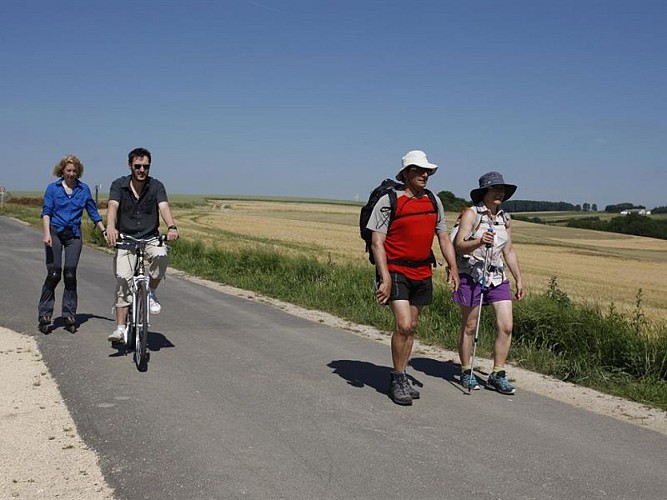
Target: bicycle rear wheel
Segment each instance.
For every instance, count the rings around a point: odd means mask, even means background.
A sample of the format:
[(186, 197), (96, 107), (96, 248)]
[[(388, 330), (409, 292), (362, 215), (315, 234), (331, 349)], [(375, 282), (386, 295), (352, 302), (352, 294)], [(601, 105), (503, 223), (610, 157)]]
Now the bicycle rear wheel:
[(147, 283), (142, 281), (138, 284), (137, 295), (136, 325), (135, 326), (135, 346), (134, 357), (135, 363), (139, 371), (146, 371), (150, 354), (147, 352), (148, 332), (148, 293)]

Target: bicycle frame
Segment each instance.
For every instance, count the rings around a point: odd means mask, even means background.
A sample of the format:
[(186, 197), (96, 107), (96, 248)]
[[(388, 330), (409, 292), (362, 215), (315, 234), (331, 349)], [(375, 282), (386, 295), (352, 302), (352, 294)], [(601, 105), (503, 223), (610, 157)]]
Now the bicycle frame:
[(142, 239), (137, 239), (127, 235), (121, 235), (121, 244), (129, 243), (134, 245), (133, 252), (136, 257), (135, 270), (130, 282), (130, 291), (132, 295), (132, 301), (128, 313), (126, 346), (134, 350), (134, 360), (139, 371), (146, 371), (150, 355), (147, 351), (148, 343), (148, 328), (150, 324), (149, 290), (150, 284), (150, 279), (145, 269), (145, 258), (146, 246), (156, 242), (161, 246), (166, 240), (166, 235), (161, 235), (156, 238)]

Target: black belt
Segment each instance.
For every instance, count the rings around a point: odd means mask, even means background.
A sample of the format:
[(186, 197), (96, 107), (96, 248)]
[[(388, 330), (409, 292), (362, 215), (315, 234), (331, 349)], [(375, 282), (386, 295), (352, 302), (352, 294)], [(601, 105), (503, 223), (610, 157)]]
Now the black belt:
[(396, 265), (414, 268), (427, 266), (431, 266), (436, 267), (435, 257), (431, 256), (428, 260), (415, 261), (411, 261), (398, 259), (388, 259), (386, 263)]

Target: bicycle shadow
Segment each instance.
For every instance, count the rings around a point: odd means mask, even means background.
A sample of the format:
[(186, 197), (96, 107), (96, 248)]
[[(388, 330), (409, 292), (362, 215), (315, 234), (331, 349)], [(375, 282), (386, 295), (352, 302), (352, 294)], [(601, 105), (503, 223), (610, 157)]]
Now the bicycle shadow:
[[(335, 360), (326, 365), (333, 369), (333, 373), (347, 381), (347, 384), (357, 388), (370, 387), (382, 394), (387, 394), (389, 390), (391, 368), (387, 366), (379, 366), (369, 362), (354, 360)], [(408, 373), (408, 377), (416, 386), (423, 387), (423, 383)]]
[(165, 336), (162, 333), (149, 331), (147, 344), (147, 348), (151, 351), (159, 351), (163, 348), (172, 348), (176, 346)]
[[(152, 352), (160, 351), (163, 348), (171, 348), (176, 346), (168, 338), (161, 333), (148, 331), (147, 349)], [(112, 342), (111, 347), (116, 351), (108, 356), (111, 358), (118, 357), (122, 357), (134, 351), (134, 347), (118, 342)]]

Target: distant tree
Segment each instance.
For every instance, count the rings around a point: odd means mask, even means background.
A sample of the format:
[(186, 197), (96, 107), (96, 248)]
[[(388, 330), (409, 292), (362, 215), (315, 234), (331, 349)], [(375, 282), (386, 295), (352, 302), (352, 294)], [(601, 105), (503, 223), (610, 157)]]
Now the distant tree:
[(667, 213), (667, 206), (658, 206), (660, 207), (655, 207), (652, 211), (653, 214)]
[(598, 210), (597, 204), (593, 203), (591, 207), (591, 210), (595, 212), (599, 211)]
[(646, 208), (642, 205), (635, 205), (631, 203), (625, 202), (626, 203), (621, 203), (613, 205), (607, 205), (605, 208), (605, 212), (614, 213), (619, 213), (624, 210), (638, 209), (642, 209)]
[(451, 212), (459, 212), (464, 208), (471, 205), (471, 203), (461, 198), (456, 197), (455, 194), (449, 191), (441, 191), (436, 194), (441, 200), (446, 211)]
[(588, 202), (584, 202), (582, 206), (583, 211), (587, 211), (586, 212), (590, 211), (591, 207), (589, 203)]
[(581, 205), (580, 204), (576, 204), (575, 207), (575, 211), (581, 211), (582, 209)]
[(572, 204), (565, 202), (533, 201), (535, 200), (510, 200), (503, 203), (503, 208), (509, 212), (515, 213), (518, 212), (535, 212), (558, 211), (572, 211), (576, 209)]
[(633, 213), (626, 216), (613, 217), (610, 221), (602, 221), (597, 217), (588, 217), (577, 219), (573, 218), (568, 221), (567, 226), (588, 229), (612, 232), (664, 239), (667, 239), (667, 221), (655, 220), (649, 217)]

